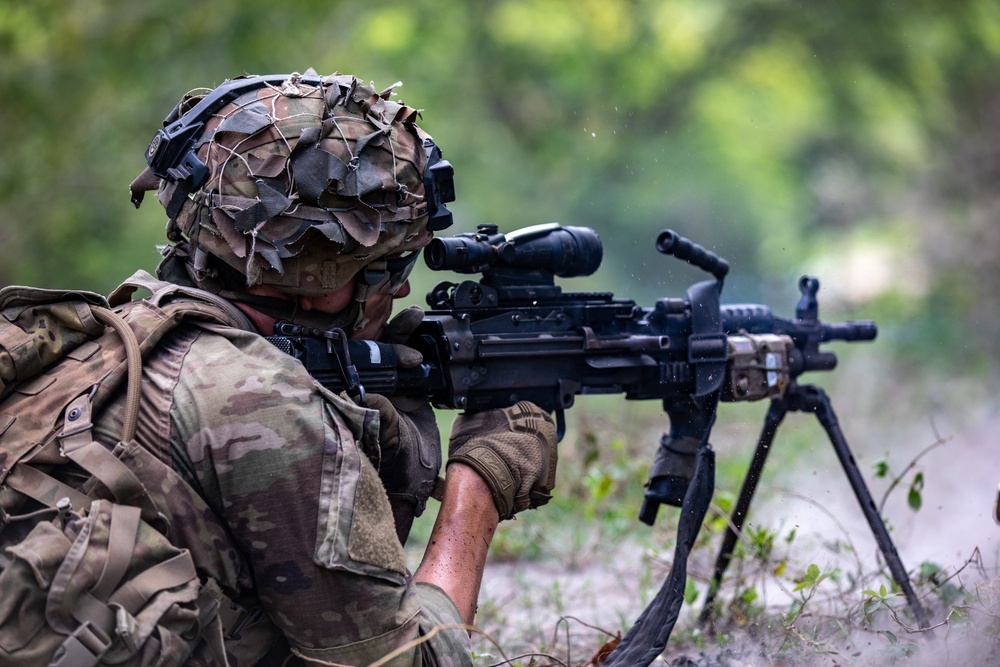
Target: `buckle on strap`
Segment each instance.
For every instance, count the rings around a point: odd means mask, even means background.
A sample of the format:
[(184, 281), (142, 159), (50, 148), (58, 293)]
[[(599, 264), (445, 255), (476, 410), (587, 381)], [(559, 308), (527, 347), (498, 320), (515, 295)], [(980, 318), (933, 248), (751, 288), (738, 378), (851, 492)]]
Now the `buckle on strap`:
[(96, 384), (89, 394), (82, 394), (75, 399), (66, 407), (63, 427), (58, 436), (63, 454), (67, 450), (74, 450), (88, 443), (93, 439), (86, 435), (80, 438), (80, 434), (87, 434), (92, 430), (91, 411), (91, 402)]
[[(111, 640), (98, 628), (89, 622), (85, 622), (70, 634), (57, 649), (48, 667), (94, 667), (111, 644)], [(90, 648), (91, 644), (96, 644), (97, 650)]]
[(226, 599), (219, 602), (218, 615), (223, 627), (225, 640), (239, 640), (246, 631), (260, 620), (263, 615), (263, 610), (259, 607), (246, 608), (231, 600)]

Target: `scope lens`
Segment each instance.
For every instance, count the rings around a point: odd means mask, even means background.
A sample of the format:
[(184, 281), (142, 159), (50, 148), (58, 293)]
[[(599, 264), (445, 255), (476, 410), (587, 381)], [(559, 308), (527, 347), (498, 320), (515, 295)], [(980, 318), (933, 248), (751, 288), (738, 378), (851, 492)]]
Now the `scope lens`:
[(425, 262), (432, 270), (441, 270), (446, 260), (447, 252), (441, 238), (433, 238), (424, 250)]

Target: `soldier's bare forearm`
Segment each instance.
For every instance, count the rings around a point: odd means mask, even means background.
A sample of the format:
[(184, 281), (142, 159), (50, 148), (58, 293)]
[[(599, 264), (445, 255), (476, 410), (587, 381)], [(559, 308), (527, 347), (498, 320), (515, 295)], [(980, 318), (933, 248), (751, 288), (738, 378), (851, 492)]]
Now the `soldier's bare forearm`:
[(448, 466), (444, 498), (423, 559), (414, 576), (415, 581), (430, 583), (442, 588), (453, 601), (467, 624), (473, 623), (484, 568), (489, 547), (499, 521), (499, 516), (488, 487), (473, 469), (463, 464), (455, 463)]

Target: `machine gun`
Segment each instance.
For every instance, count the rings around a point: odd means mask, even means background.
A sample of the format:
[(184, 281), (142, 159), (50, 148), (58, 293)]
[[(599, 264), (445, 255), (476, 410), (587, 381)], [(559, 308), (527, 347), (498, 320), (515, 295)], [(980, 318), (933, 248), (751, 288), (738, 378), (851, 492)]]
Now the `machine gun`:
[(407, 344), (421, 352), (424, 362), (413, 368), (400, 368), (393, 347), (382, 343), (348, 340), (343, 331), (308, 330), (294, 324), (278, 323), (272, 342), (301, 360), (318, 382), (335, 391), (345, 391), (360, 400), (365, 392), (426, 397), (436, 407), (479, 411), (510, 406), (525, 399), (555, 413), (560, 440), (565, 431), (564, 413), (580, 394), (622, 394), (629, 400), (660, 400), (671, 421), (671, 433), (661, 438), (659, 459), (679, 455), (670, 446), (680, 434), (701, 444), (687, 456), (698, 465), (665, 465), (671, 474), (651, 476), (639, 518), (652, 526), (660, 503), (683, 507), (674, 566), (662, 589), (605, 665), (648, 665), (664, 647), (678, 615), (686, 577), (686, 559), (708, 507), (714, 483), (714, 456), (707, 444), (718, 401), (770, 400), (771, 406), (718, 559), (703, 618), (707, 617), (746, 515), (778, 425), (788, 411), (814, 411), (829, 436), (894, 577), (923, 627), (928, 622), (836, 420), (829, 398), (816, 386), (798, 384), (798, 377), (809, 371), (830, 371), (837, 365), (836, 354), (819, 348), (824, 342), (874, 341), (878, 329), (872, 321), (825, 323), (818, 319), (818, 279), (807, 275), (798, 281), (801, 296), (792, 319), (779, 318), (765, 305), (721, 305), (720, 294), (730, 265), (719, 256), (667, 229), (656, 239), (656, 249), (707, 271), (715, 279), (691, 285), (685, 298), (661, 298), (649, 309), (606, 292), (564, 293), (553, 279), (590, 275), (600, 266), (603, 252), (600, 239), (592, 229), (548, 223), (501, 235), (495, 225), (480, 225), (477, 232), (436, 238), (425, 248), (425, 261), (432, 270), (478, 275), (480, 279), (438, 283), (426, 297), (430, 308)]
[(564, 433), (564, 411), (574, 404), (576, 395), (620, 393), (630, 400), (660, 399), (667, 403), (689, 396), (704, 396), (721, 388), (724, 401), (758, 400), (781, 394), (793, 379), (809, 370), (830, 370), (837, 364), (834, 353), (819, 351), (819, 343), (835, 340), (860, 341), (875, 339), (877, 328), (871, 321), (828, 324), (817, 321), (816, 293), (820, 283), (807, 276), (799, 284), (803, 295), (794, 320), (781, 319), (763, 305), (719, 305), (721, 283), (729, 268), (726, 261), (668, 230), (660, 233), (656, 248), (711, 272), (717, 280), (692, 285), (686, 298), (662, 298), (651, 308), (642, 308), (632, 300), (616, 299), (611, 292), (564, 293), (553, 279), (593, 274), (602, 262), (602, 244), (596, 233), (587, 228), (551, 224), (526, 228), (504, 236), (492, 225), (482, 225), (476, 233), (434, 239), (425, 250), (425, 261), (432, 270), (482, 275), (480, 281), (441, 282), (426, 296), (430, 309), (408, 344), (423, 353), (424, 363), (413, 369), (398, 368), (392, 346), (368, 341), (348, 341), (340, 330), (320, 331), (280, 322), (271, 340), (302, 361), (318, 381), (334, 391), (426, 396), (435, 407), (478, 411), (508, 406), (525, 399), (555, 413)]

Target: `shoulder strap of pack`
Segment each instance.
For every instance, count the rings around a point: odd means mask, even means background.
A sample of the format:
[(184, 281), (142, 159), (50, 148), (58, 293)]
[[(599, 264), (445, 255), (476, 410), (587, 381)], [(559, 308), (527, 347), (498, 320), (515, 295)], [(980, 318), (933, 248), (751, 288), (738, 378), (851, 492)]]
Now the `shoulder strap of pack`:
[(243, 330), (254, 332), (255, 328), (245, 314), (237, 307), (230, 302), (215, 294), (199, 288), (179, 285), (156, 279), (146, 271), (139, 270), (112, 292), (108, 299), (111, 306), (116, 307), (128, 302), (138, 289), (145, 289), (152, 294), (145, 301), (163, 309), (169, 303), (179, 299), (184, 299), (208, 305), (217, 310), (220, 323)]

